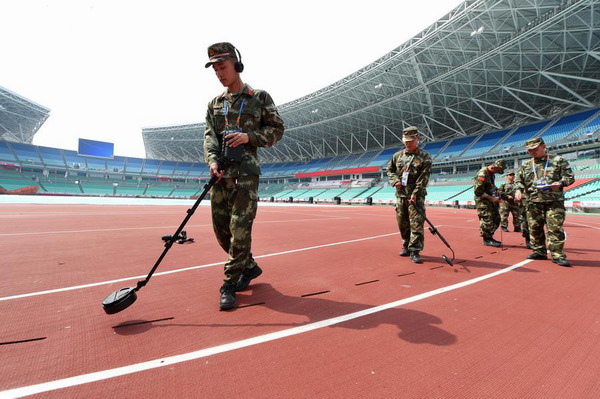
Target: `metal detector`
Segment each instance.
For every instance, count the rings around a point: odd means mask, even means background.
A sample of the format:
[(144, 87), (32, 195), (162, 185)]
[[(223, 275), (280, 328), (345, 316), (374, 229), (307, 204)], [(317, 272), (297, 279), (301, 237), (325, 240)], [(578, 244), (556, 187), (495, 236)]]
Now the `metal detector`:
[(181, 238), (180, 234), (187, 223), (197, 208), (208, 192), (217, 181), (217, 176), (212, 176), (210, 180), (204, 185), (204, 190), (193, 206), (193, 207), (187, 210), (187, 215), (175, 233), (171, 236), (169, 240), (165, 242), (165, 248), (145, 279), (137, 282), (137, 286), (133, 287), (123, 288), (113, 292), (106, 297), (102, 303), (105, 313), (110, 314), (118, 313), (133, 304), (137, 298), (136, 292), (146, 285), (157, 268), (174, 243)]
[(449, 244), (446, 240), (438, 230), (430, 221), (426, 216), (422, 208), (415, 203), (413, 205), (417, 211), (424, 219), (430, 226), (429, 229), (432, 234), (438, 236), (441, 240), (452, 252), (452, 259), (450, 259), (446, 256), (442, 254), (442, 258), (451, 266), (453, 266), (453, 262), (455, 259), (455, 254), (453, 250)]

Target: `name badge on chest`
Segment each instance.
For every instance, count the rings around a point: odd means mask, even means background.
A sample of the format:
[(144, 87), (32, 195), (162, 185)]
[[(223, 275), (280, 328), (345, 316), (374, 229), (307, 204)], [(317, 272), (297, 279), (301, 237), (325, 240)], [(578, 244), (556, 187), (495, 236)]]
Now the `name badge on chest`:
[(407, 186), (408, 184), (409, 173), (408, 171), (404, 171), (402, 174), (401, 178), (401, 182), (402, 186)]

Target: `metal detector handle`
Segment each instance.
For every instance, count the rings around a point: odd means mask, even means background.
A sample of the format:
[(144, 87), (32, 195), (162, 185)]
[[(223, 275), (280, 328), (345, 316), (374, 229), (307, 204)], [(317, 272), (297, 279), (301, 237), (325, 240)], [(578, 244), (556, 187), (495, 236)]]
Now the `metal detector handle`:
[[(438, 228), (432, 227), (429, 228), (429, 229), (432, 233), (433, 234), (438, 236), (445, 245), (449, 248), (451, 248), (449, 244), (446, 240), (437, 229)], [(429, 221), (428, 222), (429, 224)]]
[(204, 190), (200, 196), (196, 201), (193, 206), (193, 207), (187, 210), (187, 215), (177, 230), (172, 236), (170, 240), (165, 243), (165, 248), (160, 256), (147, 276), (144, 280), (138, 281), (135, 291), (139, 290), (141, 288), (146, 285), (157, 268), (162, 261), (165, 256), (179, 236), (181, 232), (191, 217), (194, 213), (201, 202), (212, 187), (218, 180), (218, 176), (212, 176), (210, 180), (204, 185)]
[(425, 214), (422, 208), (420, 207), (415, 203), (413, 205), (418, 212), (422, 215), (424, 219), (430, 226), (429, 230), (430, 230), (432, 234), (437, 235), (446, 246), (451, 249), (451, 247), (444, 237), (441, 234), (438, 230), (430, 221)]

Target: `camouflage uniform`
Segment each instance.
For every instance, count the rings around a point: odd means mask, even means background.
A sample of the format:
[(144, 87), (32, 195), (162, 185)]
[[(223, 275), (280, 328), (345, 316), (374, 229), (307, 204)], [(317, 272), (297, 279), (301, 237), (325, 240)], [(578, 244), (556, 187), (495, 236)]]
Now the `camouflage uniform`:
[(396, 183), (401, 184), (403, 171), (409, 171), (408, 184), (396, 190), (396, 216), (397, 222), (403, 241), (403, 247), (408, 249), (408, 251), (421, 251), (424, 247), (424, 218), (418, 213), (413, 205), (408, 202), (411, 196), (415, 195), (417, 204), (425, 213), (425, 208), (424, 203), (427, 192), (426, 190), (431, 172), (432, 160), (430, 154), (418, 148), (413, 155), (406, 150), (402, 150), (395, 153), (387, 166), (387, 174), (390, 180), (391, 186)]
[[(498, 193), (503, 195), (503, 200), (500, 204), (500, 226), (506, 228), (508, 227), (509, 216), (512, 212), (513, 222), (515, 230), (521, 230), (521, 219), (522, 209), (514, 200), (516, 188), (514, 183), (504, 182), (498, 189)], [(513, 200), (506, 199), (507, 196), (512, 196)]]
[[(562, 188), (574, 183), (574, 174), (568, 163), (563, 157), (547, 155), (540, 159), (532, 159), (524, 163), (519, 170), (515, 181), (517, 190), (521, 191), (523, 195), (527, 197), (527, 215), (532, 252), (546, 257), (546, 239), (544, 231), (544, 223), (547, 227), (548, 247), (553, 259), (565, 259), (566, 257), (563, 251), (565, 239), (563, 227), (565, 217), (564, 196)], [(558, 190), (541, 190), (536, 187), (536, 176), (541, 179), (546, 169), (546, 177), (549, 183), (556, 182), (562, 182), (562, 187)]]
[[(484, 240), (493, 240), (493, 234), (498, 228), (500, 224), (499, 204), (493, 202), (486, 198), (482, 198), (483, 195), (496, 196), (497, 192), (497, 188), (495, 185), (495, 174), (488, 171), (487, 167), (480, 169), (474, 179), (474, 189), (476, 208), (480, 223), (480, 235)], [(495, 167), (498, 162), (496, 160)]]
[[(237, 282), (241, 274), (246, 268), (250, 269), (257, 265), (251, 255), (251, 231), (257, 208), (258, 177), (261, 173), (257, 152), (258, 147), (272, 146), (282, 138), (284, 130), (284, 124), (271, 97), (266, 91), (254, 90), (247, 83), (240, 93), (231, 93), (227, 90), (209, 103), (206, 118), (204, 137), (204, 156), (208, 165), (217, 161), (221, 153), (224, 133), (226, 129), (225, 116), (226, 107), (230, 129), (240, 128), (242, 132), (247, 133), (250, 141), (245, 146), (241, 162), (231, 162), (227, 164), (223, 178), (213, 186), (211, 194), (211, 205), (213, 226), (215, 234), (219, 243), (229, 256), (225, 266), (225, 282)], [(239, 126), (231, 126), (233, 121), (237, 121), (239, 115)], [(242, 103), (244, 103), (241, 115), (239, 114)]]
[(527, 218), (527, 213), (528, 203), (527, 198), (523, 196), (521, 200), (521, 204), (520, 208), (521, 212), (521, 216), (522, 236), (525, 238), (526, 246), (529, 250), (531, 248), (530, 243), (529, 226)]

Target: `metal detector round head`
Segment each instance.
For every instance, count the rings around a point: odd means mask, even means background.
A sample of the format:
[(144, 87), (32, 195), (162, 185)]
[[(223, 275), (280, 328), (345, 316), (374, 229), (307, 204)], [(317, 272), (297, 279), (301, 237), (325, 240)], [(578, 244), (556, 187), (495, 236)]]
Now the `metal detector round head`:
[(117, 313), (125, 309), (131, 305), (137, 300), (136, 287), (128, 287), (115, 291), (110, 294), (104, 299), (102, 304), (104, 309), (105, 313), (110, 314)]
[(446, 262), (448, 264), (451, 266), (453, 266), (453, 264), (452, 260), (450, 260), (447, 256), (443, 255), (442, 256), (442, 257)]

